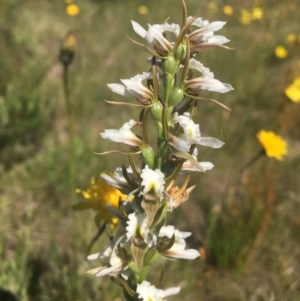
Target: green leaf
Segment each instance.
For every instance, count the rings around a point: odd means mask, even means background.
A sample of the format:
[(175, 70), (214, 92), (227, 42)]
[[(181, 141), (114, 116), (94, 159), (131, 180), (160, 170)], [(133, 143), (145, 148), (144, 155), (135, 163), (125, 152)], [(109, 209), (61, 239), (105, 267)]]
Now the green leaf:
[(79, 203), (78, 203), (72, 206), (72, 209), (76, 211), (81, 211), (89, 209), (92, 209), (93, 207), (93, 205), (91, 201), (84, 201)]

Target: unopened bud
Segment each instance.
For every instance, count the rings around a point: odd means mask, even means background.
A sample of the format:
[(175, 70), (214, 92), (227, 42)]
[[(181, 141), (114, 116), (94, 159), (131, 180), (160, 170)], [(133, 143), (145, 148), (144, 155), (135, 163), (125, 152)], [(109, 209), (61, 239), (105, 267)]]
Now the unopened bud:
[(162, 118), (162, 114), (163, 108), (162, 104), (158, 101), (154, 101), (152, 105), (150, 110), (151, 114), (155, 121), (160, 122), (161, 122)]
[(175, 56), (178, 61), (183, 61), (181, 60), (185, 59), (186, 55), (186, 44), (182, 44), (182, 42), (178, 47), (176, 51)]
[(154, 168), (156, 161), (156, 157), (154, 152), (150, 145), (146, 145), (145, 147), (142, 147), (141, 151), (141, 155), (143, 159), (146, 164), (147, 165), (152, 169)]
[(177, 67), (177, 63), (174, 57), (174, 56), (171, 55), (164, 59), (162, 59), (162, 70), (166, 73), (172, 75), (174, 75), (176, 72)]
[(172, 91), (172, 92), (169, 98), (169, 106), (175, 106), (182, 102), (182, 101), (184, 98), (184, 92), (181, 88), (177, 87)]
[(65, 37), (62, 44), (60, 51), (59, 60), (65, 65), (69, 65), (72, 63), (74, 56), (76, 44), (76, 39), (75, 35), (71, 32), (69, 32)]

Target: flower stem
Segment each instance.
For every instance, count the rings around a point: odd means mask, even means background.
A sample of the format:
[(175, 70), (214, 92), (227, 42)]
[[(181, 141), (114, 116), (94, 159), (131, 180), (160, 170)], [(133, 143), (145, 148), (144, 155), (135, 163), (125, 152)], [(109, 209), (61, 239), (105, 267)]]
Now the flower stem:
[(63, 64), (63, 85), (64, 95), (66, 107), (68, 123), (69, 133), (69, 155), (70, 155), (68, 164), (69, 172), (69, 182), (71, 193), (71, 198), (72, 202), (76, 201), (75, 186), (75, 176), (74, 155), (74, 129), (73, 114), (70, 99), (69, 86), (68, 84), (69, 80), (68, 73), (69, 67), (68, 69), (69, 64)]
[(240, 170), (242, 174), (246, 169), (247, 169), (253, 165), (258, 159), (262, 157), (265, 153), (264, 149), (262, 149), (253, 157), (245, 164), (244, 164)]

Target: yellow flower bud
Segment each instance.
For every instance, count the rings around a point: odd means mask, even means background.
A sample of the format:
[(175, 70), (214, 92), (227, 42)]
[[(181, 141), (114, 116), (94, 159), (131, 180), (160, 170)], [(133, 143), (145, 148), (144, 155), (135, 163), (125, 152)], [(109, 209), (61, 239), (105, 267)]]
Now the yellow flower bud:
[(76, 39), (75, 35), (72, 32), (68, 32), (63, 41), (60, 52), (59, 58), (60, 60), (63, 64), (68, 65), (72, 63), (74, 56), (76, 44)]

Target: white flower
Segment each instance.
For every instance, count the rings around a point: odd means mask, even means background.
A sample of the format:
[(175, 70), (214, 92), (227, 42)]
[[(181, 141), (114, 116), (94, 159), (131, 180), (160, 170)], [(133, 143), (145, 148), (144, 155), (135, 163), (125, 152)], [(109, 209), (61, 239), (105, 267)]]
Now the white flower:
[(93, 254), (88, 256), (87, 259), (90, 260), (100, 259), (104, 265), (100, 267), (89, 270), (87, 273), (95, 275), (97, 277), (106, 276), (104, 275), (116, 276), (123, 272), (123, 271), (126, 267), (126, 265), (118, 255), (118, 251), (117, 247), (119, 244), (123, 245), (122, 241), (124, 240), (124, 236), (121, 236), (117, 241), (113, 240), (105, 249), (103, 253), (99, 253)]
[(112, 129), (104, 130), (104, 132), (100, 134), (102, 138), (111, 140), (112, 141), (120, 143), (124, 143), (130, 146), (135, 146), (139, 147), (142, 143), (141, 139), (136, 136), (130, 129), (138, 123), (132, 119), (130, 121), (126, 123), (118, 130)]
[[(210, 170), (215, 166), (210, 162), (198, 162), (199, 166), (200, 164), (202, 168), (202, 170), (201, 170), (195, 166), (192, 162), (187, 160), (187, 161), (184, 162), (182, 166), (181, 171), (191, 171), (204, 172), (208, 170)], [(195, 148), (192, 155), (197, 162), (198, 149), (196, 148)]]
[(162, 226), (159, 232), (158, 237), (166, 237), (170, 239), (174, 236), (175, 236), (175, 241), (172, 247), (169, 249), (165, 251), (161, 252), (161, 255), (168, 259), (179, 259), (177, 258), (186, 259), (194, 259), (200, 256), (200, 254), (197, 250), (193, 249), (189, 249), (185, 250), (186, 244), (184, 239), (190, 236), (192, 234), (189, 232), (182, 232), (169, 225), (169, 226)]
[[(131, 192), (131, 190), (132, 190), (127, 181), (123, 175), (122, 169), (123, 168), (119, 167), (115, 169), (113, 176), (109, 176), (111, 175), (105, 173), (101, 173), (101, 177), (107, 184), (116, 188), (120, 190), (123, 194), (127, 194)], [(128, 167), (127, 170), (128, 174), (133, 174), (131, 167)]]
[(141, 175), (140, 175), (143, 180), (140, 185), (145, 187), (141, 193), (141, 194), (154, 193), (157, 197), (161, 198), (163, 194), (165, 181), (164, 179), (164, 175), (159, 169), (153, 170), (148, 167), (148, 165), (146, 165), (144, 169), (142, 171)]
[(180, 287), (176, 287), (170, 288), (166, 290), (157, 289), (156, 287), (152, 285), (147, 281), (143, 281), (142, 283), (137, 285), (137, 287), (136, 291), (139, 295), (138, 296), (139, 299), (142, 299), (142, 301), (165, 301), (165, 297), (176, 294), (180, 291)]
[(174, 33), (176, 37), (179, 35), (180, 28), (179, 25), (175, 24), (170, 24), (166, 23), (161, 25), (157, 24), (153, 25), (148, 24), (148, 31), (143, 28), (140, 24), (134, 21), (132, 21), (131, 20), (134, 31), (143, 38), (147, 40), (150, 45), (157, 51), (161, 53), (166, 53), (164, 52), (170, 53), (172, 50), (172, 44), (164, 37), (163, 33), (168, 31)]
[(191, 58), (189, 64), (189, 68), (192, 69), (196, 70), (202, 73), (202, 77), (194, 78), (193, 78), (189, 80), (185, 80), (185, 87), (194, 94), (198, 94), (204, 90), (222, 93), (225, 93), (230, 91), (234, 89), (233, 88), (230, 84), (223, 83), (216, 79), (214, 79), (214, 75), (210, 70), (210, 69), (205, 67), (199, 62), (193, 58)]
[(154, 96), (153, 92), (143, 85), (142, 82), (144, 80), (150, 79), (152, 78), (151, 73), (147, 72), (143, 72), (143, 74), (139, 74), (129, 79), (125, 79), (121, 80), (124, 85), (114, 83), (112, 84), (108, 84), (107, 86), (115, 93), (125, 96), (131, 96), (136, 98), (139, 103), (146, 105), (150, 104), (154, 97)]
[(127, 234), (126, 232), (127, 240), (129, 240), (137, 235), (143, 238), (145, 240), (144, 241), (148, 242), (148, 237), (149, 229), (147, 226), (147, 217), (145, 213), (132, 213), (128, 215), (127, 227), (126, 228)]
[[(227, 23), (225, 22), (217, 21), (210, 23), (206, 20), (202, 20), (202, 18), (198, 18), (193, 21), (192, 25), (200, 28), (186, 35), (191, 43), (191, 49), (196, 52), (201, 52), (213, 47), (217, 47), (224, 48), (228, 49), (228, 47), (222, 45), (230, 41), (226, 37), (218, 35), (214, 35), (214, 32), (220, 30)], [(187, 20), (188, 21), (193, 17), (188, 17)]]
[(199, 125), (194, 123), (194, 122), (190, 117), (190, 113), (186, 113), (183, 115), (179, 115), (176, 111), (173, 119), (174, 123), (178, 122), (183, 129), (183, 134), (178, 136), (171, 135), (169, 139), (169, 144), (179, 151), (184, 152), (189, 152), (190, 146), (193, 144), (197, 144), (207, 146), (214, 148), (220, 148), (225, 144), (219, 140), (215, 138), (209, 137), (201, 137)]

